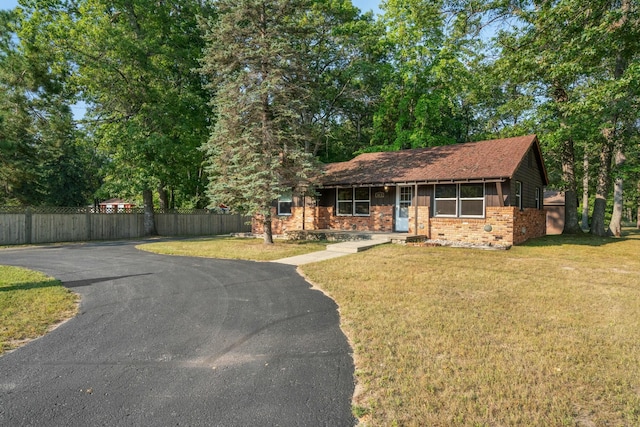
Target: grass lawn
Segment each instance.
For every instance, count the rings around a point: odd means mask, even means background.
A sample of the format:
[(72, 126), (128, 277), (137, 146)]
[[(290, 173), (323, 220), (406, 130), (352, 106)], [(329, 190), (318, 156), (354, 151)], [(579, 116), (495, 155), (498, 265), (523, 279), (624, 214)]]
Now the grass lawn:
[(461, 426), (640, 426), (640, 234), (634, 230), (625, 239), (550, 236), (504, 251), (386, 245), (358, 254), (301, 267), (306, 276), (335, 299), (340, 308), (342, 327), (354, 347), (358, 387), (353, 411), (368, 426)]
[(78, 304), (78, 297), (67, 289), (63, 287), (59, 281), (46, 276), (41, 273), (20, 268), (0, 265), (0, 354), (15, 348), (24, 343), (45, 334), (54, 325), (75, 315)]
[(276, 240), (273, 245), (264, 245), (263, 239), (249, 238), (217, 237), (208, 239), (186, 240), (141, 244), (136, 248), (161, 254), (205, 257), (227, 259), (237, 259), (263, 261), (269, 261), (324, 250), (327, 242), (308, 242)]

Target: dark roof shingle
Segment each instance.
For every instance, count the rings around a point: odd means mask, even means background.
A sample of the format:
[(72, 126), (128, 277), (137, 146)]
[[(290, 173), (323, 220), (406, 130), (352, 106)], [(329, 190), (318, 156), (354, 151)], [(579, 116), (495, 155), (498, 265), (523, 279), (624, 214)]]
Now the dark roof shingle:
[[(388, 152), (364, 153), (347, 162), (327, 164), (321, 182), (323, 186), (353, 185), (416, 182), (426, 182), (504, 179), (511, 178), (533, 144), (540, 153), (536, 135), (516, 137), (443, 146)], [(542, 166), (545, 184), (547, 180), (546, 173)]]

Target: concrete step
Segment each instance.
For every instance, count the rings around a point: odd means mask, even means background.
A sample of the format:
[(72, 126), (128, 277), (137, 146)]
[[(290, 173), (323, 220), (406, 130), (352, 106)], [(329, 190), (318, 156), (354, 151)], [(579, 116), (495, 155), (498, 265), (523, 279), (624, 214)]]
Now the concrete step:
[(382, 239), (362, 240), (354, 241), (350, 241), (327, 245), (326, 250), (331, 252), (348, 253), (357, 253), (371, 248), (375, 246), (383, 244), (390, 243), (390, 239), (386, 238)]

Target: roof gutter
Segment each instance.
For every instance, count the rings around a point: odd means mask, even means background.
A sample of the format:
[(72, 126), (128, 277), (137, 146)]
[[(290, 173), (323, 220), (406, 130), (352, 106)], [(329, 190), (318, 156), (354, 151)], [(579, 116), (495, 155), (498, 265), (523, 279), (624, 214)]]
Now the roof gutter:
[(352, 183), (319, 184), (318, 188), (341, 188), (364, 187), (404, 186), (415, 185), (453, 184), (480, 183), (501, 183), (507, 181), (511, 177), (495, 177), (493, 178), (461, 179), (443, 179), (431, 180), (409, 181), (388, 181), (376, 182)]

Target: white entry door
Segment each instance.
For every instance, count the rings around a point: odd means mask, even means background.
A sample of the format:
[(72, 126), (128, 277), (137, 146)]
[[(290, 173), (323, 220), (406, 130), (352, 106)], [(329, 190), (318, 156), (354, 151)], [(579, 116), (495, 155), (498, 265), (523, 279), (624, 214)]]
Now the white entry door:
[(409, 210), (412, 202), (413, 192), (413, 186), (398, 186), (396, 194), (396, 205), (395, 226), (396, 232), (409, 232)]

